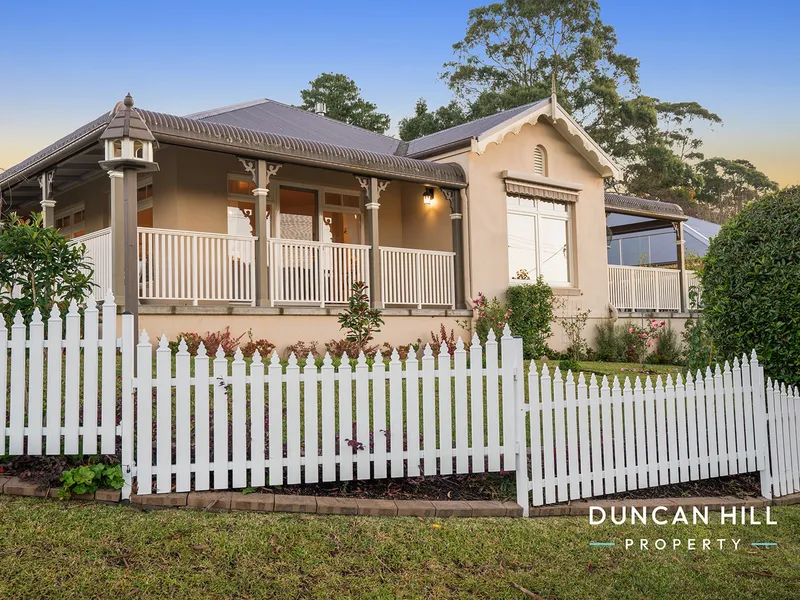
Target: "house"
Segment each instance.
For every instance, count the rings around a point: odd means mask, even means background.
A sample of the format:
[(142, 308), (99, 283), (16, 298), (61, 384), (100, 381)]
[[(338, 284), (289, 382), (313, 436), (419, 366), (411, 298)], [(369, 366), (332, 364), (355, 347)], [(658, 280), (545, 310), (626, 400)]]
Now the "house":
[[(6, 206), (18, 212), (45, 211), (45, 222), (85, 245), (94, 263), (98, 296), (110, 289), (122, 305), (128, 271), (129, 298), (138, 295), (140, 327), (174, 338), (181, 331), (249, 330), (278, 344), (342, 337), (336, 318), (354, 281), (367, 281), (372, 305), (384, 309), (385, 324), (380, 339), (401, 344), (425, 338), (442, 323), (461, 332), (459, 323), (472, 316), (471, 299), (479, 293), (502, 298), (508, 288), (542, 276), (572, 308), (590, 309), (593, 318), (607, 317), (612, 290), (635, 291), (635, 276), (609, 284), (606, 215), (614, 212), (674, 221), (680, 238), (684, 217), (677, 206), (651, 201), (604, 195), (604, 180), (621, 176), (618, 166), (552, 97), (407, 142), (348, 125), (319, 114), (263, 99), (181, 117), (135, 107), (130, 95), (111, 110), (0, 175), (0, 193)], [(655, 285), (670, 302), (648, 299), (623, 303), (620, 309), (682, 311), (684, 279), (675, 271), (673, 280)], [(129, 199), (129, 251), (126, 255), (125, 197)]]

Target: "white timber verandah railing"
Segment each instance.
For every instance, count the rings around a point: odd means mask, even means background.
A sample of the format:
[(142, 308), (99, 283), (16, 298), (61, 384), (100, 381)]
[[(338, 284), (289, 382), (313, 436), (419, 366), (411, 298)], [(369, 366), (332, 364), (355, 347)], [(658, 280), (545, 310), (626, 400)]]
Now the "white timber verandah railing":
[[(619, 310), (628, 310), (681, 311), (681, 301), (680, 271), (673, 269), (609, 265), (608, 269), (609, 287), (609, 302)], [(689, 306), (688, 299), (689, 286), (696, 286), (698, 282), (696, 275), (693, 271), (686, 271), (686, 287), (687, 293), (686, 306)]]
[[(119, 454), (125, 481), (123, 496), (165, 492), (459, 473), (515, 472), (518, 501), (523, 508), (644, 488), (748, 472), (760, 474), (762, 494), (768, 498), (800, 492), (800, 393), (797, 388), (766, 379), (755, 354), (677, 379), (611, 380), (533, 368), (523, 371), (521, 340), (504, 331), (499, 341), (491, 334), (486, 344), (458, 342), (452, 357), (446, 347), (411, 354), (403, 361), (395, 351), (386, 363), (379, 354), (371, 365), (362, 354), (353, 362), (330, 357), (290, 358), (285, 365), (276, 357), (206, 356), (203, 350), (191, 357), (183, 344), (174, 352), (163, 335), (155, 349), (145, 332), (135, 340), (132, 315), (122, 315), (119, 338), (114, 300), (109, 295), (100, 310), (91, 298), (82, 313), (73, 301), (64, 317), (55, 307), (45, 322), (37, 311), (29, 324), (18, 314), (9, 330), (0, 322), (0, 455)], [(117, 367), (121, 363), (121, 394), (117, 390)]]
[(273, 306), (277, 303), (313, 304), (323, 307), (329, 304), (346, 304), (352, 293), (352, 284), (361, 281), (369, 285), (369, 246), (281, 239), (269, 239), (270, 254), (269, 258), (270, 272), (270, 301)]
[[(236, 302), (255, 305), (255, 237), (149, 228), (139, 228), (139, 279), (140, 299), (147, 300), (201, 302), (210, 301)], [(323, 306), (348, 303), (354, 281), (362, 281), (370, 285), (369, 266), (370, 246), (270, 238), (268, 264), (270, 305), (290, 304)], [(386, 306), (434, 306), (455, 307), (454, 253), (435, 251), (381, 247), (380, 258), (383, 272), (382, 287), (384, 302)], [(112, 288), (112, 236), (110, 227), (73, 240), (86, 245), (86, 256), (95, 268), (92, 280), (98, 297)]]
[(93, 296), (102, 297), (112, 288), (112, 267), (113, 263), (112, 252), (112, 239), (111, 228), (109, 227), (75, 238), (69, 242), (73, 244), (85, 244), (85, 257), (92, 266), (93, 272), (91, 279), (93, 286)]
[(385, 305), (410, 305), (419, 308), (423, 306), (447, 306), (455, 309), (455, 295), (454, 252), (429, 251), (387, 247), (380, 247), (380, 254), (382, 277), (382, 297)]
[(190, 301), (197, 305), (199, 301), (217, 301), (240, 302), (255, 306), (255, 249), (256, 237), (193, 232), (150, 228), (139, 228), (139, 280), (140, 298), (144, 300), (177, 300)]

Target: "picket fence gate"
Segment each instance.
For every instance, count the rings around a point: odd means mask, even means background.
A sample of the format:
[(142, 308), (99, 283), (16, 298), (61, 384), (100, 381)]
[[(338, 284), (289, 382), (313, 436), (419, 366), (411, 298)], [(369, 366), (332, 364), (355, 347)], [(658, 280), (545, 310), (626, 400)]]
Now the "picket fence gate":
[(82, 313), (73, 302), (63, 318), (55, 307), (45, 323), (37, 310), (28, 324), (17, 314), (9, 331), (0, 323), (0, 455), (119, 454), (125, 480), (122, 497), (139, 494), (459, 473), (516, 472), (517, 498), (527, 514), (528, 507), (737, 473), (759, 472), (764, 497), (800, 493), (800, 392), (768, 379), (754, 354), (692, 376), (630, 382), (562, 373), (531, 365), (524, 373), (521, 340), (511, 336), (507, 326), (498, 341), (493, 332), (484, 346), (474, 337), (468, 347), (460, 339), (451, 358), (446, 345), (401, 359), (395, 350), (386, 366), (379, 354), (371, 365), (362, 354), (355, 361), (290, 357), (285, 368), (275, 354), (246, 361), (239, 349), (231, 362), (220, 351), (210, 358), (201, 347), (193, 357), (182, 342), (174, 352), (163, 335), (155, 349), (145, 331), (136, 339), (131, 315), (118, 316), (110, 293), (100, 310), (91, 298)]

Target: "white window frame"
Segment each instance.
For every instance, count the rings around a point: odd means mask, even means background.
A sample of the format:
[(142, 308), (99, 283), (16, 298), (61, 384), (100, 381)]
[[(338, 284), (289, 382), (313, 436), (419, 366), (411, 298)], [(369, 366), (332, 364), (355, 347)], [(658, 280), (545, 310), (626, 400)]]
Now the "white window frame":
[[(534, 234), (536, 258), (536, 271), (529, 280), (514, 279), (509, 272), (509, 281), (511, 285), (518, 285), (528, 283), (535, 280), (542, 272), (541, 262), (542, 258), (540, 229), (541, 217), (553, 220), (563, 221), (566, 225), (567, 265), (568, 281), (544, 281), (553, 288), (575, 288), (575, 282), (573, 228), (572, 222), (573, 212), (572, 203), (555, 201), (550, 199), (530, 198), (507, 194), (506, 201), (507, 215), (518, 215), (534, 218)], [(567, 211), (552, 211), (541, 207), (541, 202), (553, 203), (565, 206)], [(528, 200), (532, 202), (533, 206), (521, 206), (518, 200)], [(510, 238), (508, 248), (511, 248)]]

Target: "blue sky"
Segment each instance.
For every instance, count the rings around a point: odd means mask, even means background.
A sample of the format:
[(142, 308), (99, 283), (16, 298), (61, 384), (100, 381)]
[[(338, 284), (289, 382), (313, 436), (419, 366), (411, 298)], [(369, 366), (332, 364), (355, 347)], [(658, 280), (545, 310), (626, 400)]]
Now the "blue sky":
[[(391, 115), (394, 128), (401, 117), (412, 113), (415, 100), (423, 95), (432, 107), (450, 101), (450, 92), (438, 78), (443, 63), (452, 57), (451, 45), (463, 36), (469, 8), (485, 4), (479, 1), (327, 2), (214, 2), (142, 1), (127, 3), (4, 0), (0, 7), (0, 167), (7, 168), (104, 112), (130, 90), (139, 106), (178, 115), (261, 97), (297, 104), (300, 90), (322, 71), (343, 72), (356, 80), (365, 96)], [(721, 115), (725, 125), (703, 133), (706, 154), (749, 159), (781, 184), (800, 183), (800, 124), (796, 109), (800, 95), (800, 38), (797, 34), (800, 8), (796, 2), (689, 1), (653, 2), (601, 0), (602, 19), (616, 28), (621, 52), (640, 58), (642, 92), (670, 101), (695, 100)]]

